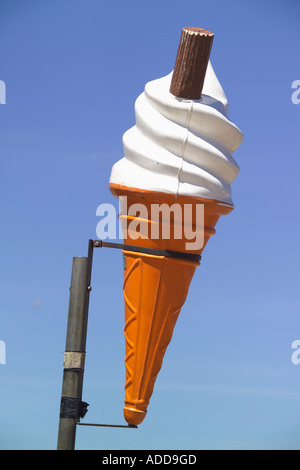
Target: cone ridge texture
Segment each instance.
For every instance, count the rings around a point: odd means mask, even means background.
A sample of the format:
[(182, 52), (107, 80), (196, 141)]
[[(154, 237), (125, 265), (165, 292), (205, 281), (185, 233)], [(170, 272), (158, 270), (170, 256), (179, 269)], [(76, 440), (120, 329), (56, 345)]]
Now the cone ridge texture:
[(137, 254), (125, 252), (127, 269), (125, 271), (124, 286), (123, 290), (125, 302), (126, 377), (125, 390), (126, 395), (124, 412), (125, 418), (133, 424), (140, 424), (146, 413), (150, 398), (152, 394), (156, 378), (161, 368), (165, 352), (172, 337), (177, 318), (186, 299), (191, 281), (198, 263), (157, 256)]
[[(126, 372), (124, 417), (129, 424), (136, 425), (140, 424), (145, 417), (157, 376), (162, 366), (163, 359), (168, 345), (171, 340), (178, 316), (185, 302), (192, 279), (199, 262), (185, 259), (151, 255), (136, 252), (124, 251), (125, 261), (123, 294), (125, 303), (125, 332), (126, 354), (125, 360)], [(228, 214), (233, 210), (233, 206), (212, 200), (185, 196), (176, 196), (169, 194), (141, 190), (118, 185), (110, 184), (110, 188), (113, 194), (120, 198), (121, 212), (119, 216), (126, 234), (124, 241), (126, 245), (173, 251), (185, 253), (202, 254), (205, 247), (211, 236), (215, 234), (215, 227), (221, 215)], [(145, 219), (137, 217), (128, 216), (126, 210), (136, 204), (143, 204), (151, 214), (151, 204), (164, 204), (171, 206), (177, 202), (183, 209), (185, 204), (192, 204), (194, 208), (198, 204), (204, 205), (204, 227), (199, 227), (204, 233), (203, 246), (197, 250), (187, 251), (186, 244), (189, 240), (185, 238), (177, 239), (174, 235), (174, 226), (179, 223), (175, 216), (171, 223), (170, 239), (136, 238), (131, 226), (132, 220), (145, 224)], [(146, 222), (148, 228), (147, 232), (151, 234), (151, 227), (154, 222), (148, 218)], [(197, 220), (193, 219), (191, 223), (192, 228), (197, 230)], [(124, 197), (126, 201), (126, 209), (124, 209)], [(159, 220), (160, 228), (164, 222)]]

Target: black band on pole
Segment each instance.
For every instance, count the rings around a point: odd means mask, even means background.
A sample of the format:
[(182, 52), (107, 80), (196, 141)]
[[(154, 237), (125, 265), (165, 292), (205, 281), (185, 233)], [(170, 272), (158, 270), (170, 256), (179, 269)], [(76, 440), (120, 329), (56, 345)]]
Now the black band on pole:
[(89, 404), (80, 400), (79, 398), (70, 397), (62, 396), (61, 401), (60, 418), (70, 418), (77, 419), (84, 418), (88, 410), (87, 407), (88, 409)]

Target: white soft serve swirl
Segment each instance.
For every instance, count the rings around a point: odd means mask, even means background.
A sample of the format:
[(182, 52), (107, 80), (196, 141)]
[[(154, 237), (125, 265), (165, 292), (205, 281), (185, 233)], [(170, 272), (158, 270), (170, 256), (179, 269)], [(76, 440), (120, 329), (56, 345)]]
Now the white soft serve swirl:
[(231, 184), (238, 174), (239, 168), (232, 156), (232, 154), (242, 142), (243, 136), (241, 132), (228, 118), (228, 102), (209, 62), (201, 100), (183, 100), (172, 95), (169, 91), (172, 75), (150, 82), (146, 85), (145, 90), (138, 98), (135, 105), (136, 124), (123, 135), (124, 157), (113, 166), (110, 182), (129, 187), (160, 192), (213, 199), (225, 203), (232, 204), (231, 191)]

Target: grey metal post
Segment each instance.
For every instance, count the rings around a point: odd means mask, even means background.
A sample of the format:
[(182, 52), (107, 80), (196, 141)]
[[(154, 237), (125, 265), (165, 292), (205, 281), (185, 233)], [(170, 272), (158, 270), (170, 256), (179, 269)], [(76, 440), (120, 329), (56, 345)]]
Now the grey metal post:
[(57, 450), (75, 450), (76, 425), (79, 409), (82, 404), (82, 394), (87, 331), (90, 285), (91, 277), (93, 245), (90, 240), (89, 247), (89, 253), (88, 257), (77, 257), (73, 258), (69, 305), (68, 319), (64, 365), (62, 392), (60, 416), (58, 436)]

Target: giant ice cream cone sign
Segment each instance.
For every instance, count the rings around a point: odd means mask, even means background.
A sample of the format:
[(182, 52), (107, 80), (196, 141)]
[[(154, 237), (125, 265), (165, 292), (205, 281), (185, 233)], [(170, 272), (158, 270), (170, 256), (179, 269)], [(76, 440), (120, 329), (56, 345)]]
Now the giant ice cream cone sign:
[(111, 192), (120, 199), (120, 216), (125, 244), (155, 250), (151, 253), (124, 251), (124, 278), (126, 366), (125, 400), (124, 417), (129, 424), (140, 424), (145, 417), (157, 376), (159, 372), (179, 314), (185, 302), (194, 273), (199, 264), (199, 259), (209, 239), (215, 232), (215, 228), (220, 216), (232, 212), (231, 184), (238, 174), (239, 169), (232, 155), (242, 141), (242, 132), (228, 119), (228, 103), (225, 95), (209, 61), (214, 33), (198, 28), (183, 28), (173, 73), (163, 78), (148, 83), (135, 103), (136, 125), (123, 135), (124, 157), (113, 166), (110, 182)]

